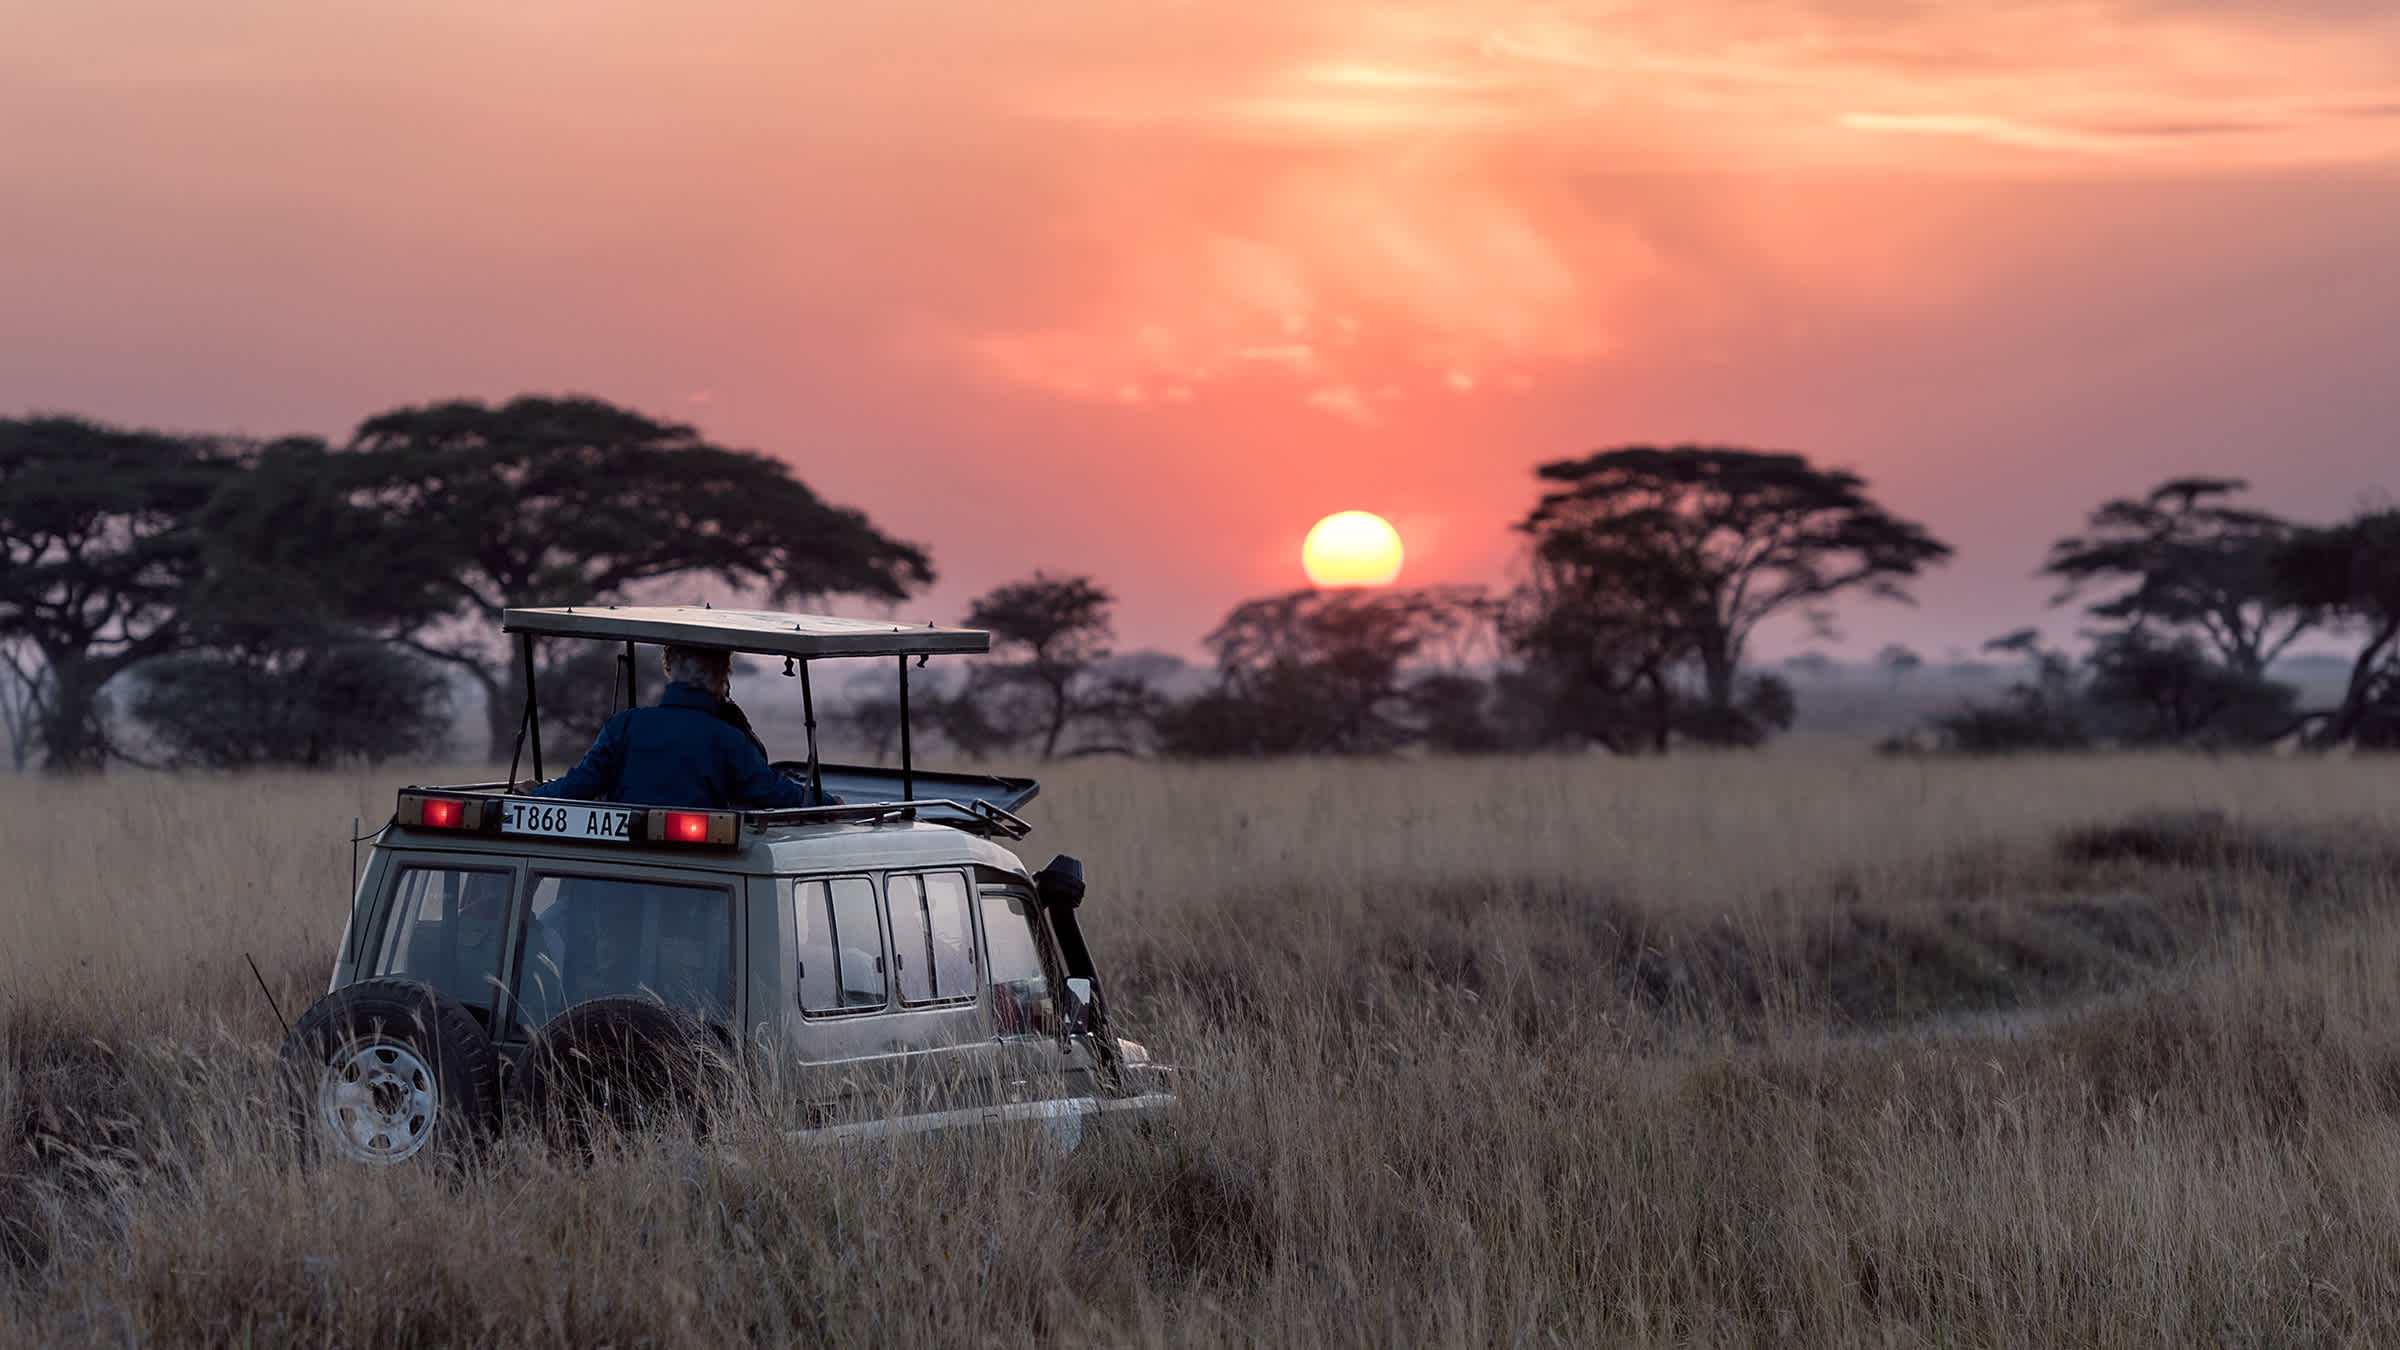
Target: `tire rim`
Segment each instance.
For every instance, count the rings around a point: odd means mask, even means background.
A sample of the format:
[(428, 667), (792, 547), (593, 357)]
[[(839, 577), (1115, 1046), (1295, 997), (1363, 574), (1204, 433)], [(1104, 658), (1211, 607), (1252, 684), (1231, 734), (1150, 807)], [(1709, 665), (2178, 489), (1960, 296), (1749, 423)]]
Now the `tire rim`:
[(347, 1043), (335, 1054), (321, 1078), (316, 1096), (318, 1120), (348, 1158), (370, 1164), (396, 1164), (416, 1155), (431, 1138), (440, 1104), (436, 1077), (419, 1050), (406, 1042), (370, 1036)]

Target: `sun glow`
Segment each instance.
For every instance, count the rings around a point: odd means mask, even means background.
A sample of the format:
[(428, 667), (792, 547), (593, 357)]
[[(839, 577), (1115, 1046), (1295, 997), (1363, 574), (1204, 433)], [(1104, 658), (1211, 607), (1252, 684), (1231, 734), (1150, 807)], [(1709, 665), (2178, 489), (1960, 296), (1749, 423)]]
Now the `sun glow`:
[(1374, 587), (1388, 584), (1398, 576), (1404, 557), (1399, 535), (1387, 521), (1369, 511), (1349, 510), (1325, 516), (1309, 531), (1302, 548), (1302, 564), (1312, 583), (1321, 587)]

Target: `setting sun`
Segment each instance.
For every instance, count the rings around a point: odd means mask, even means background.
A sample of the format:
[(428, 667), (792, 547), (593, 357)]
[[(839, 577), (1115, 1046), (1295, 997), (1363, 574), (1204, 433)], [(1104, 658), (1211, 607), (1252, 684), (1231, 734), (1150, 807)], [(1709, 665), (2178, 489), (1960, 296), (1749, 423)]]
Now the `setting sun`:
[(1379, 586), (1392, 582), (1400, 570), (1404, 555), (1399, 535), (1388, 522), (1371, 512), (1352, 510), (1325, 516), (1309, 531), (1302, 548), (1303, 566), (1312, 583), (1320, 587)]

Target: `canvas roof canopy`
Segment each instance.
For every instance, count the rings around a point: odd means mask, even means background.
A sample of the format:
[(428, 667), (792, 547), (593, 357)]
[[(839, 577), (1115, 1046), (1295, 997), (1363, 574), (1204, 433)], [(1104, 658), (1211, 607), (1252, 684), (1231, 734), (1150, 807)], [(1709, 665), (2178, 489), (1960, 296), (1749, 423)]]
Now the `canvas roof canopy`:
[(983, 653), (991, 649), (988, 631), (772, 611), (706, 608), (701, 606), (595, 606), (508, 608), (503, 615), (503, 632), (715, 648), (737, 652), (809, 658)]

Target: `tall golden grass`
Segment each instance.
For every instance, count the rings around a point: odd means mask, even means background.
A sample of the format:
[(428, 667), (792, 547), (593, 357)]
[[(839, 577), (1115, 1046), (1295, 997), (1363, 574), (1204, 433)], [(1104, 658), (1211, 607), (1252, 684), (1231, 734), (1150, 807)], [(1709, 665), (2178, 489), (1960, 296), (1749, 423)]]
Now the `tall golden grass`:
[(1084, 912), (1122, 1030), (1191, 1070), (1171, 1119), (1094, 1134), (1065, 1158), (1032, 1135), (972, 1132), (836, 1151), (785, 1139), (767, 1114), (737, 1119), (709, 1141), (645, 1140), (585, 1163), (513, 1139), (464, 1171), (369, 1172), (301, 1162), (271, 1124), (275, 1025), (242, 957), (253, 955), (289, 1016), (319, 991), (347, 904), (351, 819), (382, 820), (398, 783), (440, 774), (10, 781), (0, 796), (0, 1343), (290, 1345), (840, 1343), (2384, 1343), (2400, 1337), (2400, 777), (2382, 763), (2138, 757), (1959, 763), (1797, 754), (1627, 762), (1584, 758), (1219, 766), (1077, 763), (1053, 774), (1024, 851), (1081, 855), (1094, 884)]

